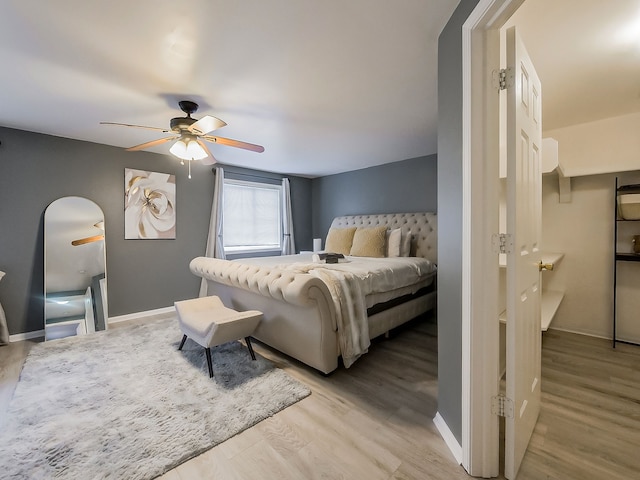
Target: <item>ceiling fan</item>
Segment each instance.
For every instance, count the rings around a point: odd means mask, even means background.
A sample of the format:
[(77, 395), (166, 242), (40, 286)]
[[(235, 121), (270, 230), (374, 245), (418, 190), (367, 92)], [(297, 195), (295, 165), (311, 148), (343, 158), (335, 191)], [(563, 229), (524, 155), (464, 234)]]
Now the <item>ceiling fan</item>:
[(149, 129), (171, 134), (171, 136), (143, 143), (126, 149), (128, 151), (137, 151), (163, 144), (171, 141), (175, 141), (169, 152), (184, 161), (202, 160), (203, 164), (214, 164), (216, 160), (203, 140), (214, 143), (248, 150), (260, 153), (264, 151), (263, 146), (208, 134), (213, 131), (227, 125), (224, 121), (209, 115), (205, 116), (198, 120), (190, 116), (198, 110), (198, 103), (185, 100), (179, 102), (179, 107), (187, 116), (170, 119), (170, 129), (111, 122), (99, 122), (104, 125), (113, 125)]
[(101, 220), (93, 225), (95, 227), (99, 229), (102, 233), (95, 235), (87, 237), (74, 240), (71, 243), (72, 246), (78, 246), (99, 241), (104, 240), (105, 237), (104, 232), (104, 221)]

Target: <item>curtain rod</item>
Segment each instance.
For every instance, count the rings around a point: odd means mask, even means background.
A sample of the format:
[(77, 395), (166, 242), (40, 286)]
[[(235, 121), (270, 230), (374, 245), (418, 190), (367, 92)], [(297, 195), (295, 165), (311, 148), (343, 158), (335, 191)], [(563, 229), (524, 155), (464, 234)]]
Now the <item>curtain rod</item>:
[[(272, 180), (278, 180), (284, 178), (290, 178), (288, 177), (283, 175), (282, 177), (269, 177), (261, 175), (253, 174), (242, 173), (240, 172), (228, 171), (227, 173), (234, 175), (246, 176), (247, 177), (262, 178)], [(216, 167), (213, 167), (212, 170), (215, 174), (216, 171)], [(273, 173), (275, 174), (273, 175), (279, 175), (277, 174)]]

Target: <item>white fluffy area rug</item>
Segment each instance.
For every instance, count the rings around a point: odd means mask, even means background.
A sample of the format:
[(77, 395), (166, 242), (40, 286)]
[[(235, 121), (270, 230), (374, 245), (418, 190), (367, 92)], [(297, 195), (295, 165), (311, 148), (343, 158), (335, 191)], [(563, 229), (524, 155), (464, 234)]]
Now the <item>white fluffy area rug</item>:
[(189, 339), (181, 352), (177, 350), (182, 334), (174, 317), (79, 337), (66, 338), (36, 345), (28, 355), (3, 425), (0, 425), (0, 477), (15, 479), (150, 479), (158, 476), (309, 395), (311, 391), (259, 355), (253, 362), (246, 347), (237, 341), (212, 349), (215, 378), (209, 378), (204, 349)]

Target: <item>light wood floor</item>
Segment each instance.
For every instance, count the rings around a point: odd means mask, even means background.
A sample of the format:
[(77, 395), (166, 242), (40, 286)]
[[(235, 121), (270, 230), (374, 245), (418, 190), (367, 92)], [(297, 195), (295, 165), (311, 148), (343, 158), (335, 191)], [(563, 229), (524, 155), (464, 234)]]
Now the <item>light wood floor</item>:
[(541, 479), (594, 479), (621, 480), (640, 479), (640, 346), (618, 344), (614, 350), (608, 340), (549, 330), (543, 336), (542, 375), (542, 408), (536, 428), (522, 465), (518, 480)]
[[(312, 389), (312, 395), (162, 476), (163, 480), (223, 479), (348, 479), (352, 480), (397, 479), (470, 479), (455, 461), (431, 422), (437, 410), (437, 345), (432, 319), (427, 318), (398, 330), (389, 341), (376, 341), (368, 354), (347, 370), (343, 368), (326, 377), (256, 342), (256, 350)], [(543, 479), (640, 479), (640, 347), (621, 345), (612, 351), (609, 341), (549, 330), (543, 338), (543, 404), (540, 418), (519, 475), (518, 480)], [(0, 423), (18, 378), (20, 369), (32, 342), (19, 342), (0, 349)]]

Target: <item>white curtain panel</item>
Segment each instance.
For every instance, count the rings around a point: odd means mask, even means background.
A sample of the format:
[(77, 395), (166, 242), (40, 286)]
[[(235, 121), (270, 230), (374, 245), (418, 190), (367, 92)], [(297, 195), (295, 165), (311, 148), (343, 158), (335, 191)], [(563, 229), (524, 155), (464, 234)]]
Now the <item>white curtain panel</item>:
[(290, 183), (288, 178), (283, 178), (282, 181), (283, 207), (283, 232), (282, 255), (290, 255), (296, 253), (293, 225), (290, 190)]
[[(216, 167), (215, 172), (214, 191), (208, 236), (205, 253), (205, 257), (210, 257), (223, 259), (225, 258), (223, 238), (223, 208), (224, 186), (224, 171), (222, 167)], [(207, 281), (203, 278), (201, 284), (199, 296), (207, 296)]]

